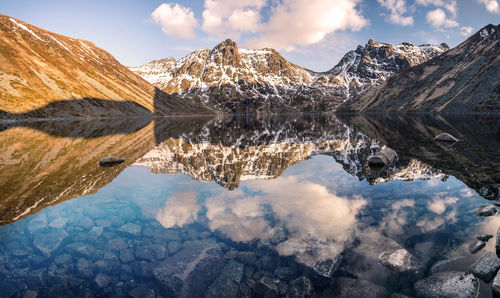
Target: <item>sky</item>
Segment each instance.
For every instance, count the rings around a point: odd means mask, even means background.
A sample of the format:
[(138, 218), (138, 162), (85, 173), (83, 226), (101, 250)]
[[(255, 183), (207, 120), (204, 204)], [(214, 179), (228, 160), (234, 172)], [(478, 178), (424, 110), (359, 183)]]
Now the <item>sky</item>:
[(5, 14), (50, 31), (72, 37), (88, 40), (111, 53), (123, 64), (129, 66), (141, 65), (153, 60), (172, 56), (178, 59), (194, 50), (202, 48), (212, 48), (225, 39), (230, 38), (237, 42), (240, 48), (257, 48), (270, 47), (276, 49), (289, 61), (315, 71), (325, 71), (332, 68), (346, 52), (366, 43), (370, 39), (381, 42), (394, 43), (409, 42), (415, 44), (433, 43), (438, 44), (443, 42), (453, 47), (489, 23), (500, 24), (500, 0), (278, 0), (179, 0), (172, 2), (149, 0), (88, 0), (82, 1), (70, 0), (0, 0), (0, 13)]

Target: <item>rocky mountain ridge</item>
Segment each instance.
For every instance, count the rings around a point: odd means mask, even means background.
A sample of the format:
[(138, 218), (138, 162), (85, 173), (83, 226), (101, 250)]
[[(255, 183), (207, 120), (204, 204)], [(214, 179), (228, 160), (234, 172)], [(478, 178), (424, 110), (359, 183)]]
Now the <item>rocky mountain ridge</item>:
[(426, 62), (408, 69), (392, 77), (376, 88), (370, 89), (367, 93), (356, 100), (351, 100), (343, 104), (340, 110), (351, 112), (395, 113), (399, 112), (464, 113), (500, 113), (500, 25), (495, 26), (491, 24), (483, 28), (456, 47)]
[(239, 48), (235, 42), (228, 39), (218, 45), (211, 50), (205, 49), (195, 51), (177, 61), (171, 57), (161, 60), (156, 60), (142, 66), (129, 68), (157, 87), (177, 98), (193, 98), (218, 113), (247, 113), (256, 112), (277, 113), (287, 111), (305, 112), (310, 111), (334, 111), (340, 103), (364, 93), (369, 87), (377, 85), (395, 73), (425, 61), (450, 49), (445, 43), (438, 46), (428, 45), (415, 46), (406, 42), (395, 46), (370, 40), (365, 46), (360, 46), (354, 51), (350, 51), (334, 68), (326, 72), (314, 72), (289, 62), (273, 49), (267, 48), (256, 50)]

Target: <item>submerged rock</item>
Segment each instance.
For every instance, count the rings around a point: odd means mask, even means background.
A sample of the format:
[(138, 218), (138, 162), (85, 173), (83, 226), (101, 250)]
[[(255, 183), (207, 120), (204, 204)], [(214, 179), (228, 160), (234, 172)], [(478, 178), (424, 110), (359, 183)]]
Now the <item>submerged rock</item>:
[(389, 148), (384, 148), (374, 155), (368, 159), (368, 163), (370, 167), (382, 167), (395, 161), (397, 157), (397, 155), (395, 151)]
[(495, 243), (496, 248), (496, 252), (497, 256), (500, 256), (500, 226), (497, 230), (496, 237), (496, 245)]
[(313, 293), (313, 287), (311, 281), (306, 277), (303, 276), (296, 279), (291, 282), (290, 283), (287, 290), (287, 298), (296, 298), (311, 297)]
[(111, 167), (122, 163), (126, 161), (125, 160), (120, 158), (114, 157), (104, 157), (100, 159), (100, 163), (99, 161), (101, 167)]
[(110, 281), (110, 277), (104, 274), (100, 273), (95, 277), (94, 281), (99, 288), (104, 288), (109, 285)]
[(123, 238), (116, 238), (109, 240), (107, 244), (107, 249), (115, 251), (120, 251), (127, 248), (128, 246), (128, 245)]
[(462, 272), (449, 271), (447, 272), (440, 272), (418, 281), (413, 286), (418, 297), (449, 297), (466, 298), (470, 297), (472, 298), (477, 296), (479, 289), (479, 282), (473, 274)]
[(500, 296), (500, 270), (496, 275), (494, 279), (493, 280), (492, 287), (492, 291), (494, 296)]
[(167, 244), (168, 253), (173, 254), (177, 253), (182, 247), (182, 244), (180, 242), (176, 241), (172, 241)]
[(487, 206), (482, 206), (477, 210), (473, 213), (477, 216), (480, 217), (486, 217), (491, 216), (497, 213), (497, 210), (495, 206), (493, 205), (485, 205)]
[(133, 223), (127, 223), (125, 224), (119, 228), (119, 231), (130, 236), (140, 236), (141, 234), (141, 226), (138, 225)]
[(399, 293), (392, 293), (390, 297), (391, 298), (410, 298), (409, 296)]
[(209, 240), (199, 240), (186, 243), (183, 249), (159, 264), (153, 271), (154, 276), (171, 295), (178, 297), (201, 297), (207, 288), (216, 278), (224, 266), (224, 260), (220, 246), (215, 241)]
[(447, 133), (442, 133), (434, 137), (434, 140), (440, 142), (447, 142), (451, 143), (458, 142), (459, 140), (453, 136)]
[(74, 255), (79, 255), (83, 256), (87, 258), (91, 258), (95, 256), (95, 248), (89, 244), (82, 242), (74, 242), (72, 243), (67, 245), (66, 248)]
[(37, 215), (29, 222), (27, 227), (30, 234), (33, 235), (40, 231), (46, 230), (48, 227), (47, 217), (46, 214), (42, 213)]
[(135, 260), (134, 251), (132, 248), (128, 248), (121, 251), (120, 252), (119, 259), (124, 263), (129, 263)]
[(289, 281), (290, 281), (299, 274), (297, 274), (296, 270), (290, 267), (278, 267), (274, 272), (275, 275), (282, 280)]
[(133, 297), (135, 298), (152, 297), (157, 297), (155, 291), (149, 285), (145, 284), (142, 284), (137, 287), (131, 290), (128, 294)]
[[(342, 257), (340, 255), (336, 255), (329, 258), (324, 261), (318, 262), (313, 265), (305, 263), (301, 263), (307, 267), (306, 274), (313, 282), (315, 284), (319, 286), (324, 286), (330, 282), (334, 274), (338, 269), (342, 261)], [(286, 276), (288, 272), (277, 272), (281, 275), (282, 273), (286, 279), (290, 280), (295, 277), (299, 275), (294, 272), (289, 272), (295, 276)]]
[(388, 295), (387, 291), (384, 287), (380, 286), (368, 281), (345, 277), (337, 277), (332, 283), (327, 292), (322, 296), (327, 297), (343, 297), (347, 298), (370, 297), (387, 297)]
[(317, 277), (324, 278), (328, 279), (331, 278), (338, 268), (340, 264), (342, 259), (340, 255), (328, 259), (322, 262), (318, 263), (312, 268), (314, 272)]
[(94, 270), (94, 264), (85, 259), (81, 258), (80, 258), (77, 263), (77, 267), (78, 273), (85, 277), (85, 278), (89, 278), (93, 276)]
[(67, 238), (69, 234), (65, 230), (61, 229), (57, 229), (49, 232), (41, 234), (41, 233), (36, 234), (35, 239), (34, 237), (33, 245), (41, 251), (45, 256), (50, 257), (52, 253), (59, 247), (63, 240)]
[(484, 234), (477, 236), (476, 239), (483, 242), (488, 242), (489, 240), (489, 239), (493, 238), (493, 235), (485, 234)]
[(492, 253), (488, 251), (481, 259), (474, 263), (471, 267), (471, 272), (477, 277), (485, 281), (486, 282), (490, 282), (494, 277), (497, 272), (500, 268), (500, 260)]
[(236, 297), (243, 274), (244, 265), (241, 263), (233, 261), (230, 261), (222, 270), (221, 274), (217, 278), (210, 286), (206, 292), (205, 297)]
[(99, 226), (95, 226), (88, 232), (89, 236), (96, 238), (100, 237), (104, 230), (103, 227)]
[(236, 257), (238, 260), (245, 264), (251, 265), (255, 265), (257, 261), (257, 256), (255, 252), (247, 251), (241, 251), (240, 253), (239, 251)]
[(66, 218), (65, 218), (60, 217), (56, 218), (50, 222), (49, 226), (56, 229), (64, 228), (66, 225), (68, 221), (68, 219)]
[(259, 295), (265, 297), (278, 297), (279, 295), (279, 291), (277, 285), (277, 283), (272, 278), (265, 276), (264, 276), (260, 278), (260, 279), (255, 285), (254, 291)]
[(379, 262), (384, 266), (396, 273), (406, 273), (417, 274), (423, 271), (424, 265), (421, 261), (411, 254), (405, 249), (399, 245), (395, 243), (393, 247), (387, 249), (379, 255)]
[(0, 297), (11, 297), (15, 295), (18, 291), (19, 290), (14, 283), (10, 282), (6, 280), (0, 280)]
[(469, 247), (469, 250), (471, 254), (474, 254), (478, 252), (487, 245), (486, 244), (486, 243), (478, 240), (478, 241), (473, 242)]

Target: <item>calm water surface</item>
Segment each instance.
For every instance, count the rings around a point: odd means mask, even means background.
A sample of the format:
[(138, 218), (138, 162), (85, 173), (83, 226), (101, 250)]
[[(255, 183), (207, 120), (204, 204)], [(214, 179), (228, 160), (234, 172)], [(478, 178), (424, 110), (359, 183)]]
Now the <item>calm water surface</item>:
[[(495, 252), (495, 237), (477, 254), (471, 254), (469, 248), (479, 234), (495, 235), (500, 223), (500, 216), (476, 217), (473, 212), (499, 198), (500, 176), (500, 119), (489, 117), (446, 118), (386, 117), (283, 116), (279, 117), (191, 118), (87, 122), (46, 122), (8, 123), (0, 127), (0, 297), (114, 296), (123, 297), (186, 297), (317, 296), (390, 296), (393, 292), (414, 296), (413, 282), (442, 269), (434, 264), (444, 260), (458, 260), (447, 264), (445, 269), (467, 271), (473, 262), (489, 251)], [(401, 245), (425, 265), (418, 276), (393, 273), (378, 261), (389, 240)], [(398, 153), (398, 161), (382, 169), (369, 169), (366, 159), (385, 146)], [(449, 132), (462, 140), (452, 146), (440, 145), (431, 139), (440, 132)], [(111, 168), (99, 168), (99, 159), (105, 156), (123, 157), (127, 162)], [(491, 285), (480, 282), (480, 297), (491, 297)]]

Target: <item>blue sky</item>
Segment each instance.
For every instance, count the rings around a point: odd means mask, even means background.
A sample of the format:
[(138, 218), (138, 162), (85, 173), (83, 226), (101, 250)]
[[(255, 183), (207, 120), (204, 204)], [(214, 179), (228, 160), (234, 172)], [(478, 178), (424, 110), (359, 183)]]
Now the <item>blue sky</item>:
[(196, 49), (213, 47), (227, 37), (237, 41), (239, 46), (252, 48), (269, 47), (275, 48), (290, 61), (313, 70), (322, 71), (332, 68), (347, 51), (355, 48), (359, 44), (365, 44), (368, 39), (391, 43), (410, 42), (415, 44), (444, 42), (454, 47), (470, 34), (490, 23), (500, 24), (499, 0), (313, 0), (210, 0), (169, 2), (150, 0), (135, 1), (129, 0), (89, 0), (83, 1), (51, 0), (0, 0), (0, 13), (15, 17), (29, 23), (60, 34), (89, 40), (112, 54), (123, 64), (133, 66), (143, 64), (153, 60), (172, 56), (177, 59)]

